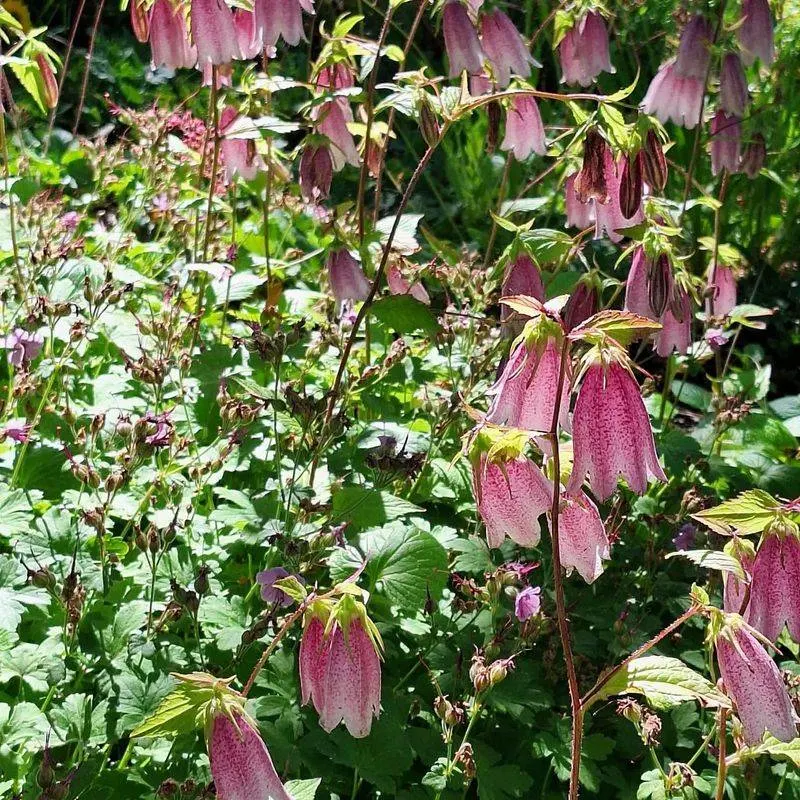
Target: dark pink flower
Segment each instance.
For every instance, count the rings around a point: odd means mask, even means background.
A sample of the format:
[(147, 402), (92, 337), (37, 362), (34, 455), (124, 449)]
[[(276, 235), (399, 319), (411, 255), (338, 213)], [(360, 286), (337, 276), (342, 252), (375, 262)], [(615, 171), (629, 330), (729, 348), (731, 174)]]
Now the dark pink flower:
[(469, 17), (466, 7), (458, 0), (447, 0), (443, 12), (443, 28), (445, 43), (449, 64), (449, 77), (458, 77), (465, 69), (468, 73), (477, 75), (482, 72), (483, 66), (484, 54), (476, 31)]
[(675, 62), (675, 72), (679, 77), (696, 79), (705, 82), (710, 62), (710, 48), (714, 35), (710, 22), (701, 15), (695, 15), (686, 25), (681, 34), (678, 51)]
[(530, 75), (532, 65), (540, 66), (533, 57), (518, 31), (507, 15), (497, 8), (483, 14), (481, 21), (481, 41), (482, 47), (491, 65), (494, 78), (499, 87), (504, 88), (508, 85), (512, 73), (524, 78)]
[(728, 340), (729, 336), (722, 328), (716, 327), (712, 327), (707, 329), (704, 335), (704, 340), (710, 347), (712, 351), (716, 351), (724, 347)]
[(305, 201), (309, 203), (317, 203), (328, 198), (332, 182), (333, 168), (333, 163), (330, 151), (327, 146), (310, 144), (305, 147), (301, 157), (299, 171), (301, 193)]
[(327, 261), (328, 278), (334, 296), (339, 305), (348, 301), (356, 301), (365, 300), (369, 294), (371, 285), (359, 263), (347, 249), (337, 249), (330, 252)]
[(690, 129), (694, 128), (700, 121), (704, 92), (704, 79), (684, 77), (677, 73), (675, 61), (670, 61), (662, 66), (652, 81), (642, 102), (643, 113), (654, 115), (663, 123), (671, 120), (677, 124)]
[(387, 284), (390, 292), (395, 295), (402, 295), (409, 294), (417, 300), (427, 305), (430, 305), (430, 298), (424, 286), (420, 282), (416, 282), (412, 285), (403, 275), (398, 265), (394, 263), (391, 263), (387, 266), (386, 275)]
[(553, 487), (551, 483), (534, 463), (526, 458), (513, 459), (500, 463), (495, 463), (482, 456), (473, 468), (473, 486), (479, 513), (486, 527), (487, 539), (489, 547), (500, 547), (507, 536), (519, 545), (532, 547), (538, 544), (541, 534), (538, 518), (551, 507)]
[(731, 615), (716, 638), (715, 643), (720, 673), (727, 693), (735, 703), (737, 713), (742, 723), (747, 744), (755, 745), (760, 743), (766, 731), (781, 741), (791, 741), (797, 735), (792, 704), (780, 674), (773, 660), (740, 618)]
[(565, 183), (565, 200), (567, 219), (567, 227), (575, 227), (582, 230), (588, 227), (595, 222), (595, 217), (594, 206), (592, 202), (582, 202), (578, 196), (574, 188), (574, 183), (578, 173), (568, 176)]
[(8, 362), (12, 365), (17, 367), (27, 365), (37, 357), (41, 351), (44, 343), (44, 338), (38, 333), (26, 331), (17, 327), (14, 331), (6, 336), (4, 346), (8, 353)]
[(720, 91), (719, 100), (722, 109), (728, 116), (743, 117), (749, 103), (749, 99), (746, 76), (739, 56), (734, 53), (727, 53), (723, 59), (720, 78)]
[(733, 538), (725, 547), (725, 552), (738, 560), (745, 574), (746, 579), (742, 580), (732, 573), (726, 572), (724, 576), (723, 607), (725, 612), (740, 614), (745, 620), (749, 622), (749, 608), (743, 606), (745, 600), (748, 596), (748, 588), (752, 579), (752, 572), (755, 555), (754, 547), (747, 541), (737, 538)]
[(624, 306), (625, 310), (643, 317), (657, 320), (659, 315), (652, 309), (650, 297), (650, 277), (653, 266), (651, 261), (647, 258), (643, 246), (638, 246), (634, 251), (626, 282), (626, 286)]
[(483, 95), (492, 94), (494, 90), (494, 86), (492, 82), (485, 72), (483, 72), (477, 75), (469, 75), (469, 93), (475, 97)]
[(741, 131), (739, 118), (727, 116), (724, 111), (718, 110), (712, 120), (710, 126), (710, 146), (712, 170), (712, 174), (716, 175), (724, 169), (731, 173), (739, 172), (740, 160), (740, 149)]
[(758, 57), (765, 66), (771, 65), (774, 59), (773, 23), (768, 0), (742, 0), (741, 8), (742, 12), (741, 24), (737, 29), (737, 34), (744, 62), (750, 66)]
[(597, 312), (598, 298), (596, 289), (586, 280), (580, 280), (573, 290), (562, 311), (562, 318), (566, 330), (570, 331), (591, 317)]
[(720, 263), (712, 264), (708, 277), (706, 309), (708, 314), (718, 317), (728, 316), (737, 303), (737, 288), (736, 279), (733, 269)]
[(529, 587), (525, 588), (516, 595), (515, 602), (515, 615), (519, 621), (524, 622), (540, 613), (541, 609), (541, 587)]
[(251, 720), (241, 711), (217, 712), (211, 720), (208, 741), (209, 758), (217, 796), (226, 800), (292, 800), (280, 780), (266, 746)]
[(559, 522), (559, 545), (561, 561), (568, 574), (575, 569), (587, 583), (592, 583), (604, 571), (603, 562), (610, 557), (610, 545), (603, 523), (596, 505), (580, 490), (576, 496), (563, 495), (560, 501)]
[(500, 148), (505, 151), (512, 151), (514, 156), (518, 161), (522, 161), (532, 154), (545, 155), (547, 148), (544, 127), (535, 98), (528, 95), (515, 95), (512, 100), (507, 112), (505, 136)]
[(691, 344), (692, 303), (687, 292), (676, 284), (673, 288), (671, 295), (659, 320), (662, 326), (655, 338), (655, 349), (659, 356), (666, 357), (675, 351), (681, 354), (686, 354)]
[(587, 475), (593, 493), (603, 502), (615, 491), (618, 476), (623, 476), (632, 492), (643, 494), (651, 477), (666, 482), (666, 477), (657, 457), (650, 423), (636, 379), (627, 368), (615, 360), (607, 364), (595, 361), (587, 370), (579, 390), (573, 414), (573, 470), (566, 488), (569, 495), (577, 495)]
[(757, 133), (750, 142), (746, 144), (742, 153), (740, 164), (740, 168), (751, 180), (757, 177), (764, 165), (766, 158), (766, 147), (764, 138), (762, 134)]
[(174, 426), (170, 416), (170, 412), (166, 412), (156, 415), (149, 411), (143, 418), (145, 421), (155, 425), (155, 430), (144, 438), (145, 443), (155, 448), (168, 447), (172, 440), (174, 432)]
[(610, 61), (608, 34), (603, 17), (591, 10), (567, 33), (558, 45), (558, 51), (562, 72), (562, 81), (570, 85), (578, 85), (585, 87), (590, 86), (601, 72), (615, 73), (615, 70)]
[(0, 429), (0, 442), (9, 439), (18, 443), (24, 444), (29, 440), (32, 429), (32, 425), (26, 423), (10, 422), (2, 429)]
[(152, 64), (154, 68), (163, 67), (174, 69), (194, 67), (197, 62), (197, 52), (195, 46), (190, 42), (183, 11), (175, 8), (170, 0), (155, 0), (151, 13), (149, 37), (152, 55)]
[(787, 624), (793, 640), (800, 642), (800, 548), (800, 541), (795, 533), (772, 533), (768, 532), (756, 553), (752, 571), (752, 579), (749, 609), (749, 622), (767, 638), (775, 642)]
[(192, 39), (197, 50), (198, 65), (203, 68), (207, 65), (223, 65), (242, 57), (232, 12), (223, 0), (191, 0), (190, 23)]
[[(510, 259), (505, 269), (501, 291), (501, 296), (506, 297), (521, 295), (533, 297), (543, 303), (545, 298), (545, 292), (540, 272), (536, 265), (528, 254), (521, 251), (516, 257)], [(501, 303), (501, 321), (505, 322), (514, 312), (507, 306)]]
[(303, 11), (311, 15), (315, 14), (313, 0), (255, 0), (254, 7), (254, 12), (256, 16), (256, 29), (265, 46), (272, 47), (276, 44), (281, 36), (289, 46), (295, 46), (306, 39), (303, 27)]

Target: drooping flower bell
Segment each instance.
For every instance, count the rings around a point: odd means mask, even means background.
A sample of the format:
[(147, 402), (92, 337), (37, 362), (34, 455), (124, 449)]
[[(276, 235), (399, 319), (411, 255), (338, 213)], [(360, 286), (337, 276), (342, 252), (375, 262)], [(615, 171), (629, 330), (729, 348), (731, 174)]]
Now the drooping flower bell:
[(740, 537), (734, 537), (724, 546), (724, 552), (737, 560), (740, 564), (744, 573), (744, 579), (741, 579), (731, 572), (726, 572), (724, 576), (723, 607), (724, 611), (741, 615), (745, 620), (749, 622), (749, 588), (752, 578), (752, 570), (755, 557), (755, 549), (749, 541)]
[(304, 200), (308, 203), (318, 203), (328, 198), (332, 182), (333, 164), (329, 148), (326, 144), (317, 145), (309, 142), (304, 148), (301, 156), (299, 169), (300, 187)]
[(706, 311), (710, 316), (721, 317), (729, 315), (737, 303), (737, 287), (735, 274), (731, 267), (718, 263), (713, 263), (709, 271), (706, 295)]
[(373, 719), (380, 715), (381, 681), (380, 651), (382, 644), (379, 632), (368, 616), (363, 603), (346, 593), (333, 605), (328, 601), (317, 600), (311, 603), (304, 616), (304, 629), (300, 645), (299, 664), (302, 704), (311, 702), (319, 715), (320, 726), (329, 733), (343, 721), (351, 736), (362, 738), (369, 734)]
[(592, 225), (595, 221), (594, 205), (590, 202), (583, 202), (580, 198), (575, 190), (574, 185), (578, 173), (574, 173), (566, 178), (565, 185), (565, 203), (567, 219), (567, 227), (574, 227), (582, 230)]
[(570, 29), (558, 45), (558, 51), (562, 72), (562, 82), (572, 85), (576, 84), (585, 87), (590, 86), (601, 72), (613, 73), (616, 71), (610, 60), (608, 34), (606, 26), (602, 16), (594, 11), (590, 11)]
[(596, 223), (595, 238), (599, 239), (606, 235), (612, 242), (617, 243), (623, 239), (623, 229), (639, 224), (644, 218), (640, 202), (637, 208), (634, 204), (636, 196), (629, 192), (624, 199), (628, 207), (624, 212), (621, 204), (623, 200), (622, 191), (622, 162), (615, 163), (611, 149), (607, 147), (604, 154), (604, 165), (605, 183), (607, 190), (607, 199), (605, 203), (595, 200), (595, 209)]
[(547, 146), (544, 128), (540, 113), (535, 98), (529, 95), (515, 95), (512, 99), (507, 112), (505, 136), (501, 145), (501, 150), (513, 152), (514, 157), (519, 161), (523, 161), (533, 153), (540, 155), (546, 155)]
[(476, 31), (470, 19), (466, 8), (460, 0), (447, 0), (443, 12), (443, 28), (445, 43), (449, 64), (449, 77), (458, 77), (464, 70), (473, 75), (481, 73), (483, 66), (484, 54)]
[(306, 39), (303, 27), (303, 11), (311, 15), (315, 13), (313, 0), (255, 0), (254, 6), (257, 34), (265, 46), (274, 47), (282, 36), (287, 45), (295, 46)]
[(727, 53), (723, 59), (720, 77), (720, 90), (719, 99), (721, 108), (728, 116), (743, 117), (749, 103), (749, 98), (746, 78), (739, 55), (732, 53)]
[(184, 14), (181, 9), (175, 7), (170, 0), (156, 0), (151, 10), (149, 39), (151, 47), (151, 59), (153, 68), (164, 67), (174, 69), (194, 67), (197, 62), (197, 52), (195, 46), (190, 42)]
[(483, 14), (480, 25), (482, 48), (488, 58), (496, 84), (503, 89), (508, 85), (512, 74), (525, 78), (529, 76), (532, 66), (541, 66), (533, 57), (518, 31), (507, 15), (497, 7)]
[(663, 124), (670, 120), (688, 129), (693, 129), (700, 121), (704, 92), (704, 82), (700, 79), (677, 75), (674, 60), (663, 65), (653, 79), (642, 102), (642, 109), (646, 114), (655, 115)]
[(657, 457), (650, 423), (637, 382), (627, 366), (620, 362), (625, 353), (605, 353), (596, 355), (594, 360), (587, 368), (578, 393), (573, 415), (573, 468), (567, 487), (567, 494), (577, 496), (587, 475), (592, 491), (600, 501), (604, 501), (615, 491), (618, 477), (623, 476), (632, 492), (643, 494), (651, 477), (666, 482), (666, 477)]
[(592, 583), (604, 570), (603, 561), (610, 557), (610, 546), (603, 522), (596, 506), (581, 490), (576, 496), (563, 495), (560, 500), (559, 519), (559, 546), (561, 561), (568, 573), (575, 569), (587, 583)]
[(220, 148), (226, 181), (231, 184), (237, 174), (245, 181), (253, 180), (259, 172), (265, 168), (265, 164), (257, 152), (254, 139), (225, 136), (234, 126), (240, 116), (234, 107), (226, 107), (220, 116), (220, 133), (221, 137)]
[(225, 65), (236, 59), (241, 59), (242, 55), (232, 12), (224, 0), (191, 0), (190, 15), (190, 28), (193, 42), (197, 50), (198, 67)]
[[(533, 297), (543, 303), (545, 298), (545, 291), (540, 271), (526, 250), (521, 250), (509, 258), (505, 267), (501, 291), (501, 296), (506, 297), (521, 295)], [(513, 311), (505, 304), (501, 304), (501, 322), (505, 322), (513, 315)]]
[(680, 77), (697, 79), (705, 81), (710, 61), (710, 48), (714, 34), (710, 23), (703, 15), (696, 15), (689, 20), (682, 32), (675, 62), (675, 70)]
[[(495, 424), (547, 433), (551, 428), (557, 395), (561, 365), (561, 345), (563, 335), (557, 323), (542, 318), (528, 322), (499, 379), (489, 391), (494, 398), (486, 417), (487, 421)], [(566, 430), (570, 430), (569, 405), (571, 378), (571, 367), (568, 362), (564, 367), (564, 377), (559, 412), (560, 425)]]
[(234, 22), (240, 51), (243, 59), (251, 59), (260, 55), (264, 48), (263, 42), (256, 23), (256, 15), (254, 11), (237, 8), (233, 13)]
[(742, 51), (742, 57), (747, 66), (753, 63), (758, 57), (765, 66), (769, 66), (773, 63), (775, 54), (774, 46), (773, 22), (768, 0), (742, 0), (741, 8), (742, 12), (741, 22), (737, 30), (737, 35)]
[(609, 190), (607, 182), (606, 162), (610, 149), (606, 141), (596, 128), (590, 128), (586, 134), (584, 144), (583, 161), (581, 169), (576, 175), (573, 182), (573, 188), (578, 199), (582, 203), (587, 203), (592, 199), (603, 205), (609, 201)]
[(710, 146), (712, 170), (712, 175), (717, 175), (724, 169), (733, 174), (739, 171), (740, 165), (740, 150), (741, 130), (739, 118), (732, 116), (728, 116), (724, 111), (718, 110), (712, 120), (710, 127)]
[(352, 302), (365, 300), (369, 294), (371, 285), (358, 261), (352, 255), (349, 250), (343, 248), (330, 251), (327, 261), (328, 277), (331, 289), (336, 300), (340, 304), (350, 301)]
[(597, 312), (598, 304), (598, 295), (595, 286), (588, 280), (584, 279), (579, 281), (572, 292), (562, 311), (562, 318), (565, 328), (568, 332), (588, 319)]
[(619, 204), (623, 217), (628, 220), (634, 218), (640, 210), (643, 190), (640, 160), (636, 157), (631, 158), (628, 154), (623, 154), (618, 166), (619, 178)]
[(403, 274), (399, 266), (393, 260), (387, 265), (386, 274), (387, 286), (392, 294), (397, 295), (410, 295), (420, 302), (430, 306), (430, 297), (423, 284), (419, 282), (410, 283)]
[(686, 354), (691, 344), (692, 303), (687, 291), (676, 282), (671, 291), (669, 299), (659, 321), (663, 327), (657, 332), (655, 339), (655, 349), (659, 356), (668, 357), (674, 350), (680, 354)]
[(797, 527), (793, 522), (773, 524), (765, 533), (764, 539), (757, 551), (753, 565), (748, 622), (771, 641), (776, 641), (786, 625), (794, 641), (800, 642), (800, 544)]
[(150, 12), (143, 0), (130, 0), (130, 9), (131, 25), (136, 39), (141, 43), (147, 42), (149, 38)]
[(624, 310), (657, 321), (663, 316), (673, 290), (673, 281), (672, 268), (668, 255), (663, 253), (653, 260), (646, 256), (644, 248), (640, 246), (634, 252), (626, 283)]
[(21, 328), (15, 328), (13, 332), (7, 335), (3, 344), (8, 353), (8, 362), (14, 367), (25, 366), (38, 356), (42, 349), (44, 342), (42, 335), (36, 332), (28, 332)]
[(337, 100), (329, 101), (321, 104), (315, 111), (316, 126), (319, 133), (327, 137), (334, 171), (340, 171), (346, 163), (357, 167), (360, 162), (357, 148), (353, 136), (348, 127), (353, 120), (349, 106), (344, 108)]
[(756, 133), (750, 141), (745, 146), (742, 153), (740, 164), (740, 168), (751, 180), (757, 177), (764, 165), (766, 158), (766, 144), (762, 134)]
[(242, 699), (241, 703), (230, 702), (221, 709), (212, 712), (208, 723), (207, 742), (211, 771), (218, 797), (228, 800), (293, 800), (284, 787), (276, 771), (268, 750), (257, 729), (255, 722), (245, 713)]
[(781, 741), (790, 741), (796, 737), (796, 728), (791, 700), (775, 663), (741, 618), (736, 615), (728, 615), (715, 637), (715, 645), (721, 677), (727, 693), (735, 703), (737, 713), (742, 723), (745, 741), (750, 745), (759, 745), (766, 731)]

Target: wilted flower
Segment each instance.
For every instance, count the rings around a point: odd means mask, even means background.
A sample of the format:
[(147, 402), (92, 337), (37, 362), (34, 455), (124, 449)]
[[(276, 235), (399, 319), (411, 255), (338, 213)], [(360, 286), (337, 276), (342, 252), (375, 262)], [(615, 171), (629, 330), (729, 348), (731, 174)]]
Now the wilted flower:
[(585, 136), (582, 168), (577, 174), (573, 182), (573, 188), (580, 202), (587, 203), (591, 200), (596, 200), (600, 205), (609, 202), (609, 191), (607, 183), (607, 158), (610, 154), (610, 148), (605, 140), (596, 128), (590, 128)]
[(595, 216), (594, 207), (591, 202), (583, 202), (575, 190), (574, 185), (578, 172), (567, 177), (565, 184), (565, 202), (567, 218), (567, 226), (584, 229), (595, 222)]
[(233, 60), (242, 58), (232, 12), (223, 0), (191, 0), (190, 17), (190, 27), (193, 41), (197, 51), (198, 65), (202, 68), (206, 65), (225, 65)]
[(750, 66), (758, 57), (765, 66), (771, 65), (774, 59), (773, 22), (769, 6), (768, 0), (742, 0), (741, 8), (742, 12), (741, 23), (737, 29), (737, 34), (744, 62)]
[(537, 545), (540, 539), (540, 529), (538, 518), (549, 509), (552, 502), (552, 484), (532, 461), (524, 457), (498, 462), (492, 461), (482, 454), (473, 467), (473, 486), (479, 513), (486, 527), (488, 546), (499, 547), (507, 536), (520, 545), (530, 547)]
[(691, 77), (683, 77), (677, 73), (675, 61), (670, 61), (662, 66), (652, 81), (642, 102), (642, 109), (646, 114), (655, 115), (663, 124), (670, 120), (691, 130), (700, 122), (704, 91), (704, 80)]
[(704, 335), (704, 339), (714, 352), (725, 346), (728, 340), (728, 336), (722, 328), (714, 327), (707, 329)]
[(662, 327), (655, 336), (655, 349), (659, 356), (666, 357), (675, 351), (681, 354), (687, 353), (691, 342), (692, 305), (689, 295), (681, 286), (675, 285), (659, 321)]
[(391, 293), (397, 295), (409, 294), (417, 300), (427, 305), (430, 305), (430, 298), (424, 286), (419, 282), (412, 284), (404, 277), (398, 265), (394, 263), (390, 263), (387, 267), (386, 274), (387, 285)]
[(766, 158), (766, 147), (764, 138), (762, 134), (756, 133), (753, 137), (745, 146), (741, 157), (740, 168), (750, 179), (754, 179), (760, 172), (764, 165)]
[(541, 609), (541, 587), (527, 587), (518, 593), (515, 599), (515, 615), (519, 621), (524, 622), (540, 613)]
[(365, 300), (369, 294), (371, 286), (359, 263), (346, 248), (330, 251), (327, 261), (328, 276), (331, 289), (337, 302), (341, 304), (347, 301), (356, 301)]
[(624, 477), (630, 489), (638, 494), (646, 492), (649, 477), (667, 481), (657, 457), (650, 422), (635, 378), (627, 368), (615, 360), (605, 364), (598, 360), (589, 366), (579, 390), (573, 414), (573, 470), (566, 488), (569, 495), (577, 495), (587, 473), (592, 491), (602, 502), (615, 491), (618, 476)]
[(741, 131), (739, 119), (735, 117), (726, 115), (724, 111), (718, 110), (712, 120), (710, 127), (711, 139), (710, 143), (712, 174), (716, 175), (724, 169), (731, 173), (738, 172), (740, 164), (740, 147)]
[(604, 571), (603, 562), (610, 557), (610, 546), (603, 522), (596, 505), (580, 490), (575, 496), (563, 495), (560, 500), (559, 523), (559, 546), (561, 561), (568, 574), (575, 569), (587, 583), (592, 583)]
[(210, 722), (210, 730), (207, 738), (210, 764), (217, 795), (226, 800), (293, 800), (279, 779), (269, 753), (254, 724), (244, 711), (234, 706), (227, 710), (215, 713)]
[(4, 346), (8, 351), (8, 360), (10, 364), (17, 367), (28, 364), (38, 356), (42, 349), (44, 342), (44, 338), (38, 333), (26, 331), (17, 327), (14, 331), (6, 336)]
[(720, 93), (719, 100), (722, 109), (728, 116), (743, 117), (749, 101), (747, 82), (740, 58), (736, 53), (727, 53), (723, 59), (720, 78)]
[(449, 64), (449, 77), (457, 77), (465, 70), (471, 74), (477, 74), (481, 72), (483, 67), (484, 54), (476, 31), (469, 17), (466, 7), (458, 0), (448, 0), (444, 6), (443, 15), (443, 28), (445, 43)]
[(512, 151), (515, 158), (519, 161), (523, 161), (533, 153), (545, 156), (547, 147), (543, 124), (535, 98), (529, 95), (515, 95), (512, 100), (507, 112), (505, 136), (500, 148), (505, 151)]
[[(501, 291), (503, 297), (521, 295), (533, 297), (544, 303), (545, 293), (540, 271), (527, 252), (522, 251), (509, 260), (505, 268)], [(506, 304), (501, 304), (501, 322), (505, 322), (514, 313)]]
[(540, 66), (533, 57), (518, 31), (507, 15), (497, 7), (481, 16), (481, 44), (490, 63), (495, 81), (499, 87), (504, 88), (508, 85), (512, 73), (524, 78), (530, 75), (532, 65)]
[(706, 295), (706, 309), (708, 314), (717, 317), (727, 316), (737, 304), (737, 287), (735, 274), (732, 268), (720, 263), (713, 263), (709, 272)]
[(219, 127), (221, 136), (220, 149), (226, 182), (231, 183), (237, 174), (247, 181), (253, 180), (257, 175), (259, 171), (265, 168), (265, 164), (256, 151), (255, 139), (228, 137), (224, 136), (234, 125), (240, 117), (236, 109), (232, 107), (226, 107), (221, 114)]
[(623, 154), (618, 168), (619, 174), (619, 205), (624, 219), (632, 219), (640, 209), (643, 189), (640, 163), (638, 158)]
[(610, 61), (608, 34), (603, 17), (594, 11), (590, 11), (570, 29), (558, 45), (558, 50), (562, 71), (562, 82), (572, 85), (577, 84), (583, 87), (588, 87), (602, 71), (614, 74), (615, 70)]
[(787, 532), (773, 532), (768, 530), (756, 554), (752, 569), (752, 578), (748, 621), (771, 641), (776, 641), (786, 625), (793, 640), (800, 642), (800, 558), (800, 542), (796, 527)]
[(780, 674), (772, 658), (739, 617), (732, 615), (727, 617), (724, 625), (715, 638), (715, 644), (720, 672), (726, 691), (736, 705), (736, 711), (742, 723), (747, 744), (755, 745), (760, 743), (766, 731), (781, 741), (790, 741), (795, 738), (796, 729), (791, 701)]
[(333, 172), (333, 163), (330, 150), (326, 145), (317, 145), (309, 144), (303, 150), (300, 161), (299, 174), (301, 192), (305, 201), (309, 203), (316, 203), (325, 199), (329, 196)]
[(596, 289), (587, 280), (580, 280), (573, 290), (562, 311), (562, 319), (566, 330), (570, 331), (591, 317), (597, 312), (598, 298)]
[(681, 551), (691, 550), (695, 543), (697, 531), (696, 526), (691, 523), (686, 523), (681, 527), (676, 535), (672, 540), (674, 546), (676, 550)]
[(319, 715), (320, 726), (328, 733), (343, 721), (352, 737), (363, 738), (369, 734), (373, 717), (377, 718), (380, 712), (381, 676), (379, 649), (381, 643), (379, 633), (367, 615), (363, 604), (348, 595), (344, 595), (332, 609), (325, 601), (315, 601), (305, 613), (299, 660), (302, 703), (312, 702)]
[[(291, 597), (282, 590), (274, 585), (278, 581), (290, 576), (291, 573), (281, 567), (274, 567), (257, 573), (256, 578), (257, 583), (261, 586), (260, 594), (262, 599), (266, 602), (277, 604), (283, 607), (289, 607), (294, 601)], [(302, 583), (304, 579), (300, 576), (296, 575), (294, 577)]]

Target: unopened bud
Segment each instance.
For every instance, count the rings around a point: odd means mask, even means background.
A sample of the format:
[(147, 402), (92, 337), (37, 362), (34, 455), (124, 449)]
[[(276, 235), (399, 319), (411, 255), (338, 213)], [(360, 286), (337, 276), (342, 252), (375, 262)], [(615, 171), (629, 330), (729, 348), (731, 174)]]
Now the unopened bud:
[(59, 93), (57, 80), (48, 60), (43, 54), (37, 54), (34, 59), (38, 69), (41, 80), (42, 98), (45, 105), (48, 109), (52, 109), (56, 107), (58, 103)]
[(438, 142), (440, 135), (440, 127), (435, 113), (427, 96), (423, 96), (420, 101), (419, 106), (419, 113), (420, 127), (423, 138), (429, 147), (435, 147)]
[(625, 219), (631, 219), (640, 210), (642, 195), (642, 181), (640, 163), (637, 158), (630, 158), (627, 154), (623, 156), (619, 190), (620, 209)]
[(661, 143), (656, 133), (652, 130), (648, 130), (643, 147), (638, 154), (642, 177), (651, 189), (659, 192), (663, 191), (666, 185), (668, 174), (667, 164)]

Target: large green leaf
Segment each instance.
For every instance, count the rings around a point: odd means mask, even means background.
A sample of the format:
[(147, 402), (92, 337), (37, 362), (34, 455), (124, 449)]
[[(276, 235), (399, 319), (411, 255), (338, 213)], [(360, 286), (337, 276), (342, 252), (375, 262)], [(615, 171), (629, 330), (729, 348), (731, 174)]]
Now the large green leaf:
[(421, 513), (423, 509), (386, 491), (360, 486), (351, 485), (342, 487), (332, 497), (333, 515), (333, 522), (347, 522), (351, 530), (359, 530), (380, 525), (388, 521), (412, 514)]

